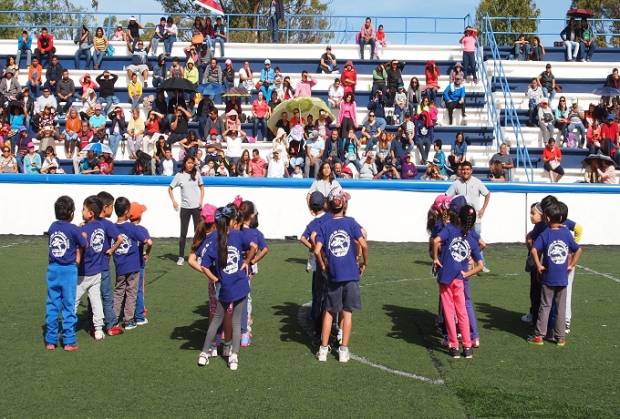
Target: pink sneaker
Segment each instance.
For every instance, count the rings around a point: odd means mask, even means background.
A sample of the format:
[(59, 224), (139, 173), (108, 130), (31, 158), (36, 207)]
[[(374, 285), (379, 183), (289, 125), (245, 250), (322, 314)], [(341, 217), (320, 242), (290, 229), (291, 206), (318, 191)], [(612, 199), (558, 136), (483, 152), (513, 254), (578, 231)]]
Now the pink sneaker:
[(251, 342), (250, 334), (248, 333), (244, 333), (243, 335), (242, 333), (240, 344), (241, 347), (246, 347), (250, 346)]

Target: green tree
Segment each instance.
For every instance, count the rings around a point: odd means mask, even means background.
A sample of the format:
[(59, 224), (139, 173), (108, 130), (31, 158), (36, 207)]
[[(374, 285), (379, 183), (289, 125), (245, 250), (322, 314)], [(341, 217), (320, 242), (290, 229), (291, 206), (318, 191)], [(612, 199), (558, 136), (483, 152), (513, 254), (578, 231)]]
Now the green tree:
[[(284, 0), (285, 15), (310, 15), (306, 17), (290, 18), (289, 27), (303, 30), (291, 32), (289, 36), (289, 42), (296, 43), (305, 43), (326, 42), (333, 38), (333, 32), (329, 32), (330, 22), (326, 15), (331, 0)], [(252, 29), (265, 29), (268, 25), (268, 9), (271, 1), (259, 0), (220, 0), (225, 13), (250, 14), (261, 15), (257, 17), (253, 16), (242, 17), (236, 16), (230, 16), (230, 26), (235, 28)], [(166, 13), (186, 16), (203, 15), (206, 10), (195, 5), (193, 0), (158, 0)], [(270, 34), (256, 30), (234, 32), (230, 34), (230, 39), (237, 42), (260, 42), (270, 40)], [(317, 28), (327, 32), (308, 31)]]
[(540, 10), (533, 0), (513, 0), (509, 1), (503, 0), (481, 0), (476, 10), (476, 21), (480, 27), (484, 16), (488, 14), (491, 17), (516, 17), (524, 19), (514, 19), (510, 21), (506, 19), (502, 19), (492, 20), (492, 27), (494, 32), (509, 32), (509, 35), (495, 35), (496, 40), (499, 45), (511, 45), (519, 33), (536, 33), (538, 25), (537, 19), (540, 14)]
[[(617, 0), (576, 0), (572, 5), (579, 8), (590, 9), (592, 10), (596, 19), (620, 19), (620, 2)], [(609, 43), (613, 46), (620, 46), (620, 22), (603, 21), (605, 22), (595, 22), (594, 27), (595, 31), (600, 33), (607, 32), (616, 34), (610, 39), (601, 36), (597, 38), (597, 43), (601, 46), (607, 46)]]

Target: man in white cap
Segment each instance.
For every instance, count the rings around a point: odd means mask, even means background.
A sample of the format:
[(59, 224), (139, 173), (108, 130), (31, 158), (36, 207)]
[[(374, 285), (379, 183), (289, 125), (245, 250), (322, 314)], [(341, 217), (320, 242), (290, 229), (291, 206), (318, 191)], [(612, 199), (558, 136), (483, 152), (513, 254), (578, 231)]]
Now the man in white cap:
[(266, 81), (270, 83), (271, 84), (273, 84), (275, 80), (275, 72), (273, 68), (271, 67), (271, 63), (270, 59), (265, 59), (264, 62), (264, 67), (261, 71), (260, 76), (260, 82), (263, 83)]

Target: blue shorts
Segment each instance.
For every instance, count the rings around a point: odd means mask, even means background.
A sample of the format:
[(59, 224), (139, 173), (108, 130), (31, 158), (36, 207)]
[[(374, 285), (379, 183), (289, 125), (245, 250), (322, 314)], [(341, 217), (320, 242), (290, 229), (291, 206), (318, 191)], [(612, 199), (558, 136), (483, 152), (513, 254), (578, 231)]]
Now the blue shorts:
[(332, 313), (337, 313), (344, 310), (348, 311), (359, 310), (362, 308), (361, 303), (361, 294), (359, 285), (359, 281), (335, 282), (330, 281), (327, 285), (326, 310)]

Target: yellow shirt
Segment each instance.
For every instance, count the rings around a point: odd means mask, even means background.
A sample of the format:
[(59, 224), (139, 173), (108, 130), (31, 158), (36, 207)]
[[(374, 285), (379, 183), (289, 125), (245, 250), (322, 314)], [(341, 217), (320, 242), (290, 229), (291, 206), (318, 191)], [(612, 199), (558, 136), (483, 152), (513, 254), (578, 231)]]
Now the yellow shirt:
[(94, 50), (101, 52), (106, 51), (108, 42), (105, 36), (100, 37), (94, 36), (93, 39)]
[(130, 98), (142, 96), (142, 92), (143, 86), (141, 82), (137, 81), (136, 82), (130, 81), (128, 85), (128, 93)]
[(198, 83), (199, 75), (198, 70), (196, 66), (192, 66), (192, 70), (189, 70), (189, 66), (186, 66), (184, 70), (183, 77), (193, 84), (197, 84)]

